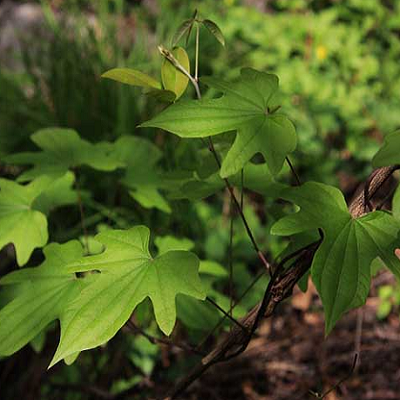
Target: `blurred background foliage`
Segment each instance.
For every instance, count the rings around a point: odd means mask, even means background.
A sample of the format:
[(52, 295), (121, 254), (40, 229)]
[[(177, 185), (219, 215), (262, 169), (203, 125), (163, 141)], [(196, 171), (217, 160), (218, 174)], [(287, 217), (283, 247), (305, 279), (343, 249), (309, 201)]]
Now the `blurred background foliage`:
[[(400, 2), (393, 0), (226, 0), (219, 1), (135, 0), (54, 0), (30, 2), (0, 1), (0, 157), (18, 151), (36, 149), (28, 137), (39, 128), (58, 126), (76, 129), (81, 137), (94, 142), (116, 140), (126, 134), (150, 139), (163, 153), (156, 168), (166, 174), (177, 168), (203, 164), (206, 157), (201, 143), (184, 141), (166, 133), (135, 129), (138, 124), (154, 115), (161, 107), (154, 98), (144, 96), (139, 89), (99, 78), (102, 73), (114, 67), (131, 67), (158, 78), (162, 59), (157, 49), (158, 44), (169, 46), (176, 29), (197, 8), (201, 17), (215, 20), (227, 40), (225, 49), (202, 29), (200, 45), (200, 76), (212, 74), (227, 79), (236, 79), (242, 66), (247, 66), (278, 74), (284, 95), (283, 110), (290, 116), (298, 131), (299, 144), (292, 160), (303, 181), (311, 179), (339, 186), (350, 197), (360, 179), (370, 171), (370, 161), (385, 135), (400, 126)], [(83, 170), (75, 178), (82, 189), (87, 228), (91, 235), (110, 226), (124, 228), (140, 223), (150, 226), (154, 234), (186, 237), (193, 240), (196, 252), (202, 259), (226, 265), (229, 258), (229, 197), (224, 191), (204, 202), (173, 201), (170, 214), (134, 201), (118, 182), (122, 176)], [(113, 394), (124, 393), (140, 385), (142, 392), (137, 398), (145, 398), (154, 383), (173, 379), (191, 364), (191, 359), (151, 344), (141, 336), (126, 335), (123, 331), (105, 347), (82, 354), (72, 366), (57, 365), (41, 389), (41, 398), (53, 398), (66, 384), (77, 389), (64, 395), (66, 399), (83, 398), (78, 388), (83, 378), (89, 383), (99, 382)], [(255, 194), (245, 193), (245, 213), (261, 247), (274, 256), (284, 249), (284, 244), (268, 234), (268, 228), (282, 213), (282, 206)], [(233, 246), (235, 293), (238, 299), (253, 279), (258, 261), (238, 218), (234, 222)], [(196, 343), (219, 318), (215, 309), (193, 302), (178, 301), (178, 315), (183, 324), (175, 333), (175, 339), (184, 338)], [(50, 229), (51, 241), (66, 241), (81, 234), (80, 212), (75, 204), (53, 211)], [(44, 333), (32, 343), (32, 348), (43, 353), (42, 380), (48, 357), (55, 345), (56, 327), (51, 325), (46, 343)], [(205, 278), (220, 304), (229, 309), (226, 281), (215, 276)], [(393, 307), (398, 312), (398, 300), (389, 289), (383, 289), (379, 318), (385, 318)], [(241, 305), (236, 315), (242, 314), (261, 297), (265, 286), (265, 279), (258, 283)], [(37, 388), (28, 368), (19, 377), (24, 398), (34, 398)], [(160, 334), (149, 316), (149, 304), (144, 302), (136, 314), (138, 321), (151, 333)], [(36, 355), (25, 349), (14, 357), (15, 366), (35, 364)], [(24, 25), (20, 7), (29, 7), (35, 18)], [(6, 398), (17, 398), (14, 387), (2, 390)], [(0, 165), (2, 176), (11, 177), (15, 172)], [(186, 49), (193, 61), (193, 34)], [(1, 262), (0, 269), (2, 275), (10, 269), (9, 263)], [(32, 263), (37, 263), (41, 256), (35, 252)], [(26, 395), (28, 385), (32, 386), (32, 397)], [(171, 363), (170, 358), (177, 358), (181, 363)], [(190, 87), (185, 96), (194, 96)], [(86, 395), (97, 398), (95, 392)]]

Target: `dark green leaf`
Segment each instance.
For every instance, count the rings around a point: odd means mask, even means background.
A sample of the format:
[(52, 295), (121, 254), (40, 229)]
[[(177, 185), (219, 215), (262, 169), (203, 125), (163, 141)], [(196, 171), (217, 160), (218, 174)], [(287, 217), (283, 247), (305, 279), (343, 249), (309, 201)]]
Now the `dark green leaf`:
[(213, 35), (220, 43), (223, 46), (225, 46), (225, 40), (221, 30), (220, 29), (215, 22), (212, 21), (208, 19), (206, 19), (202, 21), (202, 23)]
[(299, 212), (283, 218), (272, 227), (272, 234), (291, 235), (313, 229), (322, 228), (324, 232), (324, 238), (314, 257), (312, 265), (312, 277), (320, 295), (323, 303), (326, 319), (326, 332), (329, 333), (337, 321), (346, 311), (364, 304), (369, 291), (371, 274), (370, 266), (373, 260), (378, 256), (382, 258), (391, 253), (391, 245), (396, 239), (399, 230), (399, 226), (391, 215), (385, 212), (377, 211), (355, 219), (350, 214), (342, 194), (338, 189), (322, 184), (310, 182), (296, 188), (288, 189), (282, 194), (283, 198), (291, 201), (301, 207)]

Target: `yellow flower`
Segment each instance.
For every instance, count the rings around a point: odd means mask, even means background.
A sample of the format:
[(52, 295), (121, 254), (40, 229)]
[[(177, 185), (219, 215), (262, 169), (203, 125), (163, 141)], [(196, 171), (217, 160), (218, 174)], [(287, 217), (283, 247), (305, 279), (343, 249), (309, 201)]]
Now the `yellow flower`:
[(322, 61), (326, 59), (327, 55), (327, 50), (325, 46), (321, 45), (318, 45), (316, 51), (316, 56), (319, 61)]

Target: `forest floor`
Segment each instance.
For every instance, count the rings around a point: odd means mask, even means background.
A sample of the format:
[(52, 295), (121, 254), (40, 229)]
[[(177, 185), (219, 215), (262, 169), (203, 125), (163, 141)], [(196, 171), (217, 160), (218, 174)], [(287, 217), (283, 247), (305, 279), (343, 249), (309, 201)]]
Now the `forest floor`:
[[(264, 323), (244, 354), (228, 363), (218, 365), (211, 369), (199, 380), (193, 384), (189, 392), (180, 398), (187, 400), (207, 399), (222, 400), (305, 400), (323, 397), (327, 400), (387, 400), (400, 399), (400, 330), (399, 309), (389, 315), (385, 320), (379, 321), (376, 316), (377, 307), (380, 300), (376, 293), (376, 285), (393, 279), (388, 272), (377, 277), (366, 305), (362, 308), (348, 313), (337, 325), (328, 337), (324, 339), (324, 321), (320, 303), (314, 289), (309, 290), (306, 294), (297, 291), (292, 299), (292, 306), (287, 304), (278, 309), (274, 317)], [(353, 368), (356, 353), (358, 358), (355, 368)]]

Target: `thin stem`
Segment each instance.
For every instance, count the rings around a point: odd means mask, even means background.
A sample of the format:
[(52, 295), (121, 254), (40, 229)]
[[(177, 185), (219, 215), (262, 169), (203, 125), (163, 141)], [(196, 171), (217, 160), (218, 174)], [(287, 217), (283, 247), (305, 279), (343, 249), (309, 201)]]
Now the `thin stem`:
[(241, 179), (240, 202), (240, 206), (243, 212), (244, 200), (244, 170), (242, 167), (241, 172)]
[(204, 353), (195, 348), (194, 348), (189, 345), (180, 343), (180, 344), (174, 342), (168, 339), (162, 338), (157, 338), (149, 334), (139, 327), (133, 322), (129, 319), (126, 324), (127, 326), (132, 332), (141, 334), (144, 337), (152, 344), (163, 344), (168, 346), (172, 346), (180, 349), (184, 351), (188, 351), (201, 356), (204, 356)]
[(348, 374), (333, 386), (324, 393), (322, 394), (316, 393), (312, 391), (308, 392), (318, 399), (322, 399), (324, 398), (334, 390), (338, 388), (340, 385), (351, 377), (356, 367), (358, 359), (358, 353), (355, 353), (352, 366)]
[[(232, 312), (233, 310), (249, 292), (264, 274), (266, 272), (262, 271), (256, 277), (239, 298), (232, 306), (229, 310), (229, 312)], [(220, 327), (227, 317), (224, 315), (213, 328), (207, 335), (197, 346), (198, 349), (202, 347), (207, 340), (214, 334), (216, 330)]]
[[(244, 224), (247, 233), (252, 243), (254, 248), (263, 264), (267, 270), (271, 267), (263, 255), (260, 257), (261, 251), (257, 244), (252, 232), (244, 215), (241, 205), (236, 197), (234, 193), (233, 188), (227, 178), (223, 178), (225, 184), (229, 191), (234, 203), (237, 210)], [(159, 50), (163, 56), (167, 58), (175, 67), (187, 76), (195, 88), (197, 97), (200, 101), (201, 97), (200, 89), (198, 83), (184, 67), (175, 58), (170, 52), (161, 46), (159, 46)], [(219, 168), (221, 168), (221, 163), (220, 161), (212, 140), (211, 137), (208, 137), (208, 147), (211, 153), (212, 153)]]
[(206, 300), (214, 306), (220, 311), (224, 314), (224, 316), (228, 318), (229, 319), (243, 330), (247, 333), (247, 329), (235, 319), (228, 314), (230, 313), (227, 312), (221, 307), (213, 300), (209, 297), (206, 297)]
[(288, 156), (286, 156), (286, 160), (296, 181), (297, 186), (300, 186), (301, 184), (300, 178), (299, 177), (290, 160)]
[(89, 252), (88, 233), (86, 227), (85, 221), (85, 217), (82, 199), (81, 196), (80, 188), (78, 180), (78, 176), (76, 176), (76, 187), (77, 199), (80, 215), (81, 222), (81, 226), (84, 237), (84, 245), (86, 253), (90, 253)]
[(230, 202), (230, 209), (229, 207), (230, 215), (230, 228), (229, 249), (228, 255), (229, 275), (229, 288), (230, 306), (229, 313), (230, 317), (232, 317), (233, 295), (233, 233), (234, 235), (233, 226), (233, 214), (232, 210), (233, 202), (231, 197)]
[(194, 78), (197, 83), (198, 81), (198, 75), (199, 57), (199, 24), (200, 23), (196, 22), (196, 36), (195, 55), (195, 76)]

